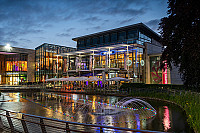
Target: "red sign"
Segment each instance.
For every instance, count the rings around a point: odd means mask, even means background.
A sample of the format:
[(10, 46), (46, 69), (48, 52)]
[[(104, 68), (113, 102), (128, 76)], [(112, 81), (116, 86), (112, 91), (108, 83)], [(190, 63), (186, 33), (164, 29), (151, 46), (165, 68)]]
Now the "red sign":
[(162, 75), (163, 79), (163, 84), (168, 84), (168, 80), (167, 69), (167, 63), (165, 63), (164, 70), (162, 73), (163, 77)]

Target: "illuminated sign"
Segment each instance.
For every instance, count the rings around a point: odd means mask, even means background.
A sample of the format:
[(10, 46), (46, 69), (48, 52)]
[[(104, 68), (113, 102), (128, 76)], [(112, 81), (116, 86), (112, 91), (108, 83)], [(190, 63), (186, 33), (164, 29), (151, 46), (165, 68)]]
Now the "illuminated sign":
[(100, 53), (102, 56), (108, 54), (110, 54), (111, 55), (116, 53), (116, 51), (115, 50), (111, 50), (110, 53), (109, 52), (109, 51), (102, 52)]
[(165, 69), (163, 73), (162, 72), (163, 78), (163, 84), (168, 84), (168, 80), (167, 69), (167, 63), (165, 63), (164, 69)]
[(8, 75), (16, 75), (14, 74), (18, 75), (20, 73), (5, 73)]
[(141, 60), (140, 62), (141, 66), (144, 66), (144, 60)]
[(129, 66), (133, 65), (132, 64), (132, 61), (131, 60), (127, 60), (126, 64)]

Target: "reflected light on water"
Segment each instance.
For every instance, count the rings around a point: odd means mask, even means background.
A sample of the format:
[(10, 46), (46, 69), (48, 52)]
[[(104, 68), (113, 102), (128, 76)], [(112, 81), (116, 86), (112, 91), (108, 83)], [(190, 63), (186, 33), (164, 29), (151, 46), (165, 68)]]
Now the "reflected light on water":
[(135, 114), (136, 120), (137, 129), (139, 130), (140, 128), (140, 121), (139, 114)]
[(164, 108), (164, 116), (163, 120), (164, 130), (165, 132), (169, 130), (171, 128), (170, 125), (171, 122), (169, 116), (170, 118), (169, 114), (169, 110), (167, 106), (163, 106)]
[(92, 109), (94, 113), (95, 111), (95, 106), (96, 96), (93, 96)]
[(76, 102), (77, 98), (77, 94), (72, 94), (73, 100), (75, 100)]

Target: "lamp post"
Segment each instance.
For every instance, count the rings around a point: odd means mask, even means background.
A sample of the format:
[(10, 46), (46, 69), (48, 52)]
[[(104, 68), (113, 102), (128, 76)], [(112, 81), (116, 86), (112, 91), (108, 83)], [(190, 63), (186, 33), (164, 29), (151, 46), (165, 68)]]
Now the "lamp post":
[(128, 48), (128, 44), (127, 47), (127, 68), (128, 80), (129, 78), (129, 55)]
[(58, 54), (57, 57), (57, 72), (56, 76), (58, 79)]
[[(93, 78), (94, 76), (94, 49), (93, 52), (93, 68), (92, 66), (93, 70)], [(93, 82), (93, 92), (94, 90), (94, 80)]]

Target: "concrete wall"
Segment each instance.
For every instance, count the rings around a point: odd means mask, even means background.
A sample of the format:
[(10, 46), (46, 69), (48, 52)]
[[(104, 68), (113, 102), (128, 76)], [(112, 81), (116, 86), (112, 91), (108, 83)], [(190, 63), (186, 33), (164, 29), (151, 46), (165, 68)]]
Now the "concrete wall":
[(28, 80), (26, 81), (31, 82), (35, 82), (35, 73), (34, 75), (35, 69), (35, 50), (31, 51), (30, 52), (28, 55), (28, 64), (27, 68), (28, 66), (27, 71), (27, 78)]
[(147, 55), (157, 54), (161, 54), (162, 53), (162, 49), (163, 49), (161, 44), (153, 39), (152, 38), (152, 43), (151, 44), (147, 43), (145, 46), (147, 50)]

